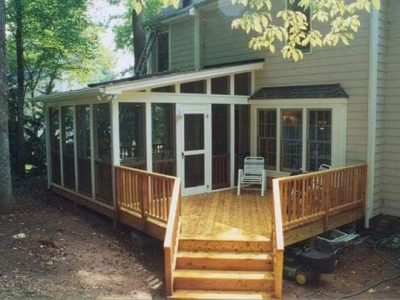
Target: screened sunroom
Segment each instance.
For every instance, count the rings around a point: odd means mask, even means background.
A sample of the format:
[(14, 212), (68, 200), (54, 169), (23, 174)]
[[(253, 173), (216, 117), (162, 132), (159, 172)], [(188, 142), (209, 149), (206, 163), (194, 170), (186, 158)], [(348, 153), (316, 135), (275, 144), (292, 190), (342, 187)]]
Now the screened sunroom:
[(121, 166), (174, 176), (181, 178), (183, 195), (197, 194), (235, 186), (235, 175), (243, 162), (243, 158), (250, 154), (250, 109), (247, 98), (254, 92), (254, 72), (264, 66), (260, 61), (246, 64), (219, 67), (193, 72), (167, 74), (145, 78), (137, 78), (91, 85), (85, 89), (40, 97), (39, 100), (45, 103), (47, 132), (47, 145), (49, 184), (56, 192), (95, 208), (111, 210), (115, 207), (115, 166)]

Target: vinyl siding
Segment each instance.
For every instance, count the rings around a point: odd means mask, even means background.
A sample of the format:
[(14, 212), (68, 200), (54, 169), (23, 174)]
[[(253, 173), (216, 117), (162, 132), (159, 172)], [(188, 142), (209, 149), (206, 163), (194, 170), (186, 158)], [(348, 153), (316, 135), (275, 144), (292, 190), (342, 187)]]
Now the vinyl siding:
[(388, 17), (387, 32), (387, 46), (386, 67), (385, 82), (384, 86), (385, 90), (384, 121), (384, 158), (383, 181), (383, 190), (384, 196), (383, 209), (383, 213), (400, 216), (400, 29), (400, 1), (394, 0), (390, 0), (388, 3), (387, 13)]
[(240, 6), (234, 6), (231, 4), (231, 0), (220, 0), (217, 4), (201, 11), (201, 51), (201, 63), (203, 66), (207, 66), (225, 63), (249, 60), (264, 57), (264, 53), (260, 52), (255, 52), (248, 48), (249, 37), (242, 29), (232, 29), (231, 24), (233, 20), (240, 14)]
[(171, 68), (173, 71), (186, 70), (194, 70), (194, 21), (192, 17), (191, 19), (187, 19), (180, 22), (171, 24), (170, 32), (171, 36)]
[[(359, 163), (367, 161), (367, 135), (368, 105), (369, 63), (369, 14), (364, 13), (361, 19), (362, 27), (355, 37), (350, 46), (338, 46), (332, 48), (312, 49), (312, 53), (304, 55), (304, 60), (296, 63), (283, 59), (280, 53), (267, 55), (264, 70), (256, 73), (256, 88), (267, 86), (302, 85), (311, 84), (317, 84), (340, 83), (349, 95), (347, 110), (347, 145), (346, 160), (347, 164)], [(313, 24), (314, 27), (318, 25)]]
[(387, 35), (388, 21), (386, 0), (382, 2), (382, 7), (378, 14), (378, 37), (377, 74), (377, 95), (376, 99), (377, 103), (376, 116), (376, 126), (375, 149), (374, 187), (374, 195), (373, 216), (380, 214), (382, 210), (384, 196), (383, 189), (384, 156), (384, 113), (384, 89), (386, 70), (387, 42)]

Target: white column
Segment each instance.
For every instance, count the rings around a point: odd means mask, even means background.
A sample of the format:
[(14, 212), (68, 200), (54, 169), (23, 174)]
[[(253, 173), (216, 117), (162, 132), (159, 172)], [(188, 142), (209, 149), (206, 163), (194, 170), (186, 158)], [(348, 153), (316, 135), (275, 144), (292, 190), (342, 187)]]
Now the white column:
[(94, 159), (95, 153), (94, 144), (94, 105), (90, 103), (90, 147), (91, 167), (91, 180), (92, 198), (94, 201), (96, 197), (95, 192), (96, 191), (95, 184), (95, 163)]
[(302, 169), (305, 171), (307, 168), (307, 109), (304, 108), (302, 111), (302, 154)]
[(232, 189), (234, 187), (235, 167), (235, 105), (231, 103), (230, 108), (230, 158), (230, 185)]
[(47, 170), (47, 174), (48, 188), (52, 187), (51, 186), (52, 180), (52, 171), (51, 152), (51, 147), (50, 128), (50, 123), (49, 108), (46, 104), (46, 106), (44, 106), (45, 126), (46, 148)]
[(74, 145), (74, 159), (75, 183), (75, 190), (78, 194), (79, 188), (79, 184), (78, 175), (79, 177), (78, 170), (78, 160), (77, 141), (77, 130), (76, 111), (76, 105), (72, 106), (73, 112), (73, 127)]
[(112, 155), (111, 160), (112, 164), (111, 169), (112, 167), (112, 189), (113, 207), (115, 211), (117, 208), (115, 186), (116, 185), (115, 180), (115, 166), (119, 166), (120, 162), (120, 156), (119, 133), (119, 104), (115, 96), (111, 102), (111, 127)]
[(62, 128), (62, 108), (60, 105), (59, 110), (59, 137), (60, 157), (60, 170), (61, 186), (64, 187), (64, 172), (63, 153), (63, 136), (64, 136)]
[(151, 172), (153, 167), (152, 158), (152, 117), (151, 104), (150, 102), (146, 102), (145, 107), (145, 118), (146, 124), (145, 128), (146, 134), (146, 158), (147, 170)]
[(281, 170), (281, 133), (282, 135), (281, 128), (281, 123), (282, 119), (281, 114), (281, 110), (279, 107), (277, 110), (277, 135), (276, 144), (277, 142), (276, 149), (277, 153), (276, 158), (276, 169), (279, 173)]

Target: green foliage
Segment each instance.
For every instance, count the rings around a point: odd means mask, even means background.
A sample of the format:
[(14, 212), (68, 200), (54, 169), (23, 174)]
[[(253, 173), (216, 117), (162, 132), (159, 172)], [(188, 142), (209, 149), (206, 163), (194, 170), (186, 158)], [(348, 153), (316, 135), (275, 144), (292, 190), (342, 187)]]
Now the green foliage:
[[(244, 30), (250, 37), (249, 47), (254, 50), (265, 50), (274, 53), (278, 47), (284, 58), (297, 61), (303, 58), (302, 48), (309, 46), (315, 47), (336, 46), (340, 43), (347, 45), (354, 39), (354, 35), (361, 27), (360, 16), (362, 12), (380, 8), (380, 0), (288, 0), (290, 4), (286, 7), (286, 0), (231, 0), (233, 4), (244, 8), (242, 15), (232, 22), (232, 28)], [(131, 0), (136, 11), (140, 12), (148, 7), (148, 0)], [(180, 0), (162, 0), (163, 7), (171, 6), (178, 7)], [(312, 29), (305, 13), (309, 9), (311, 13)], [(327, 27), (328, 31), (321, 31), (319, 27)]]
[[(109, 3), (114, 5), (122, 3), (126, 8), (123, 14), (118, 16), (113, 16), (113, 19), (117, 19), (119, 21), (117, 25), (112, 29), (115, 35), (115, 42), (118, 49), (133, 51), (133, 24), (132, 19), (133, 17), (134, 5), (132, 0), (109, 0)], [(159, 13), (163, 6), (162, 0), (146, 0), (146, 9), (144, 12), (145, 16), (145, 20), (149, 19), (158, 13)]]
[[(53, 91), (56, 82), (64, 80), (83, 82), (90, 80), (100, 80), (110, 77), (110, 68), (114, 63), (111, 51), (101, 46), (99, 40), (100, 29), (93, 24), (88, 15), (88, 6), (91, 0), (23, 0), (23, 25), (25, 76), (25, 106), (24, 110), (25, 120), (25, 125), (26, 154), (27, 162), (43, 170), (45, 161), (44, 120), (41, 105), (28, 99), (40, 93), (48, 94)], [(8, 0), (7, 5), (7, 12), (6, 19), (8, 31), (8, 38), (7, 43), (10, 96), (10, 131), (11, 151), (12, 155), (18, 146), (15, 138), (17, 125), (15, 92), (16, 82), (16, 64), (15, 35), (16, 29), (14, 0)]]

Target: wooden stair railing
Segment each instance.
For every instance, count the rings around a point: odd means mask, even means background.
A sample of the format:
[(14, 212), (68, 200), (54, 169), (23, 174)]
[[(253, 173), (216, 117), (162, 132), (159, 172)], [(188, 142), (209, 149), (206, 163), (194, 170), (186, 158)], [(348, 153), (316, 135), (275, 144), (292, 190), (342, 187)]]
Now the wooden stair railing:
[(167, 227), (164, 242), (164, 255), (165, 273), (165, 277), (166, 291), (168, 296), (171, 296), (173, 292), (174, 281), (174, 272), (176, 265), (176, 260), (178, 248), (178, 242), (181, 225), (181, 188), (180, 179), (176, 177), (173, 188), (172, 195), (168, 217)]
[(283, 278), (284, 245), (283, 229), (282, 218), (282, 213), (280, 192), (279, 179), (273, 179), (273, 218), (274, 222), (273, 223), (272, 237), (273, 259), (275, 287), (274, 289), (276, 298), (282, 298)]

